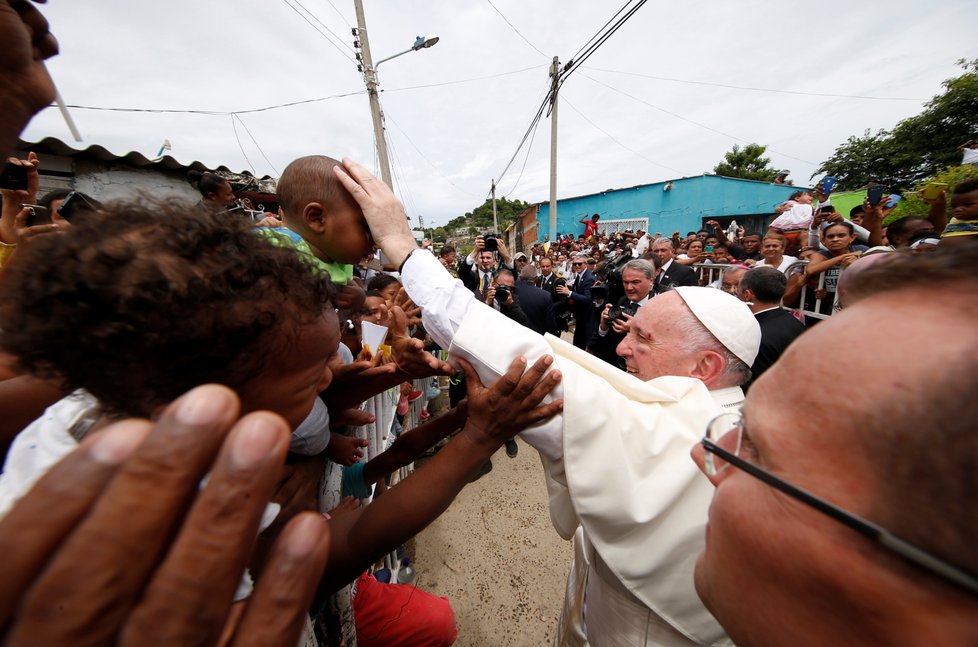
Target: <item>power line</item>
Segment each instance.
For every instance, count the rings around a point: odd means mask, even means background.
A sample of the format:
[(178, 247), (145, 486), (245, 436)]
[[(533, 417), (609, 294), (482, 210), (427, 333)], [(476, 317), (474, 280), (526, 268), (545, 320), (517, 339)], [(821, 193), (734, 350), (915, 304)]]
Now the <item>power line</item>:
[[(659, 111), (669, 115), (720, 135), (744, 143), (754, 143), (744, 139), (716, 129), (651, 103), (591, 77), (581, 72), (581, 76), (590, 80), (593, 82), (632, 99)], [(795, 157), (779, 151), (769, 148), (770, 151), (791, 159), (805, 163), (810, 165), (817, 166), (815, 163)]]
[(253, 175), (257, 176), (257, 172), (254, 166), (251, 162), (243, 146), (239, 136), (237, 130), (235, 122), (235, 116), (231, 114), (231, 121), (234, 134), (236, 140), (238, 144), (239, 148), (247, 163), (250, 168), (251, 168)]
[(604, 134), (621, 147), (652, 164), (676, 173), (682, 175), (682, 171), (655, 161), (650, 159), (637, 151), (627, 146), (595, 123), (585, 115), (577, 108), (564, 96), (562, 100), (580, 116), (592, 126)]
[(324, 32), (320, 29), (300, 11), (287, 0), (283, 0), (284, 3), (305, 21), (322, 36), (342, 55), (356, 65), (355, 59), (351, 56), (338, 45)]
[(752, 91), (834, 98), (845, 98), (884, 101), (923, 101), (923, 99), (900, 97), (887, 97), (809, 92), (734, 85), (714, 82), (698, 81), (658, 76), (647, 74), (589, 67), (588, 70), (647, 78), (657, 80), (680, 83)]
[(332, 1), (333, 0), (327, 0), (328, 3), (333, 9), (340, 17), (347, 26), (352, 29), (352, 25), (346, 18), (338, 9)]
[[(196, 110), (192, 109), (162, 109), (128, 108), (90, 106), (71, 104), (66, 106), (73, 109), (120, 112), (145, 113), (194, 114), (224, 116), (235, 114), (246, 114), (259, 112), (334, 99), (366, 94), (367, 90), (356, 91), (322, 97), (301, 100), (257, 108), (228, 111)], [(54, 107), (53, 103), (48, 107)]]
[(491, 0), (487, 0), (488, 3), (496, 12), (524, 42), (540, 54), (549, 58), (549, 56), (544, 53), (525, 37), (506, 17), (496, 6)]
[(400, 133), (409, 143), (414, 149), (432, 168), (440, 177), (458, 191), (474, 198), (478, 198), (479, 196), (463, 190), (442, 173), (438, 167), (427, 157), (408, 135), (404, 129), (400, 127), (394, 118), (385, 113), (385, 117), (390, 120), (391, 124), (397, 128)]
[(238, 114), (233, 114), (231, 118), (236, 118), (238, 121), (244, 128), (254, 144), (266, 162), (275, 174), (277, 177), (279, 174), (277, 170), (262, 149), (248, 127)]
[(532, 148), (533, 143), (535, 139), (535, 134), (539, 125), (539, 119), (532, 132), (527, 149), (526, 155), (519, 174), (513, 186), (508, 193), (501, 197), (505, 199), (512, 195), (515, 191), (519, 184), (526, 167)]
[[(560, 75), (557, 89), (558, 93), (565, 80), (589, 58), (615, 33), (645, 4), (647, 0), (640, 0), (633, 6), (629, 8), (630, 0), (618, 11), (587, 44), (579, 50), (565, 66)], [(608, 25), (618, 17), (618, 21), (608, 28)]]
[(488, 75), (457, 80), (397, 88), (381, 89), (381, 92), (395, 92), (409, 90), (435, 87), (459, 84), (511, 75), (538, 69), (545, 65), (537, 65), (516, 70)]
[(498, 177), (499, 181), (503, 178), (517, 156), (523, 145), (535, 130), (550, 100), (550, 83), (549, 81), (547, 91), (536, 113), (530, 123), (520, 142), (509, 161)]
[(352, 53), (355, 53), (352, 47), (344, 41), (344, 39), (337, 34), (324, 23), (314, 14), (298, 0), (291, 0), (310, 16), (313, 20), (321, 26), (338, 41)]

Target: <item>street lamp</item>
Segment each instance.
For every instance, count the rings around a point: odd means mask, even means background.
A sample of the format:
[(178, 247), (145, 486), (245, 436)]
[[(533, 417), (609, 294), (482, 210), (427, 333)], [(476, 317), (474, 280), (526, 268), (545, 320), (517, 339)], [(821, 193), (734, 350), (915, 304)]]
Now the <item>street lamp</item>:
[(434, 45), (440, 40), (438, 36), (432, 35), (428, 35), (424, 36), (417, 36), (415, 41), (411, 48), (380, 60), (374, 66), (374, 70), (376, 71), (382, 63), (405, 54), (423, 49), (432, 47)]
[(377, 68), (382, 63), (407, 53), (429, 48), (438, 42), (439, 38), (433, 35), (423, 36), (418, 36), (411, 48), (381, 60), (374, 66), (371, 57), (362, 0), (354, 0), (356, 14), (358, 26), (354, 33), (358, 37), (362, 56), (358, 57), (362, 62), (362, 69), (367, 89), (373, 124), (375, 140), (380, 166), (382, 180), (389, 186), (393, 188), (392, 178), (388, 153), (384, 133), (383, 116), (379, 105)]

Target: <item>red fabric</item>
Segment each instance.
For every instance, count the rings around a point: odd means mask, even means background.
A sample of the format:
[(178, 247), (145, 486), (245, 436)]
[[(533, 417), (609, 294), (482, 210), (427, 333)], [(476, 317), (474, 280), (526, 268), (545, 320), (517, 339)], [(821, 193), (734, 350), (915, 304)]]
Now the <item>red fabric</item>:
[(377, 581), (372, 575), (364, 574), (359, 578), (353, 604), (358, 647), (447, 647), (457, 640), (457, 630), (454, 613), (447, 598), (436, 596), (421, 590), (412, 585), (386, 584)]

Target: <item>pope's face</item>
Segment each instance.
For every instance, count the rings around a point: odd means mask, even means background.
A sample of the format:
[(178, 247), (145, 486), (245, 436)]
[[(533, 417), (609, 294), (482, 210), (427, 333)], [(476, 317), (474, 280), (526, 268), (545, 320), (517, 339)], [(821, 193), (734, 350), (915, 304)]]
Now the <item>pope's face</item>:
[(675, 322), (692, 315), (677, 292), (667, 292), (647, 302), (630, 322), (630, 331), (617, 347), (617, 354), (624, 358), (627, 371), (645, 382), (662, 376), (691, 376), (697, 359), (689, 351), (684, 339), (684, 335)]

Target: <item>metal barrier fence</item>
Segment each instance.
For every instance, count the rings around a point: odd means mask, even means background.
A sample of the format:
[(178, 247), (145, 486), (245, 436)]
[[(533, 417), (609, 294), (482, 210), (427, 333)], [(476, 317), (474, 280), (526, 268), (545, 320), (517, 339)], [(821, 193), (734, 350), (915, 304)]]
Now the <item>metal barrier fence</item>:
[[(810, 277), (802, 283), (797, 307), (786, 306), (782, 304), (782, 308), (799, 313), (806, 317), (814, 319), (826, 319), (839, 309), (838, 302), (838, 291), (830, 292), (832, 303), (832, 308), (826, 308), (827, 299), (817, 297), (818, 292), (825, 289), (827, 270), (818, 274), (814, 292), (816, 296), (813, 300), (809, 300), (809, 289)], [(704, 264), (691, 265), (697, 273), (700, 285), (709, 286), (715, 282), (722, 283), (723, 276), (726, 271), (738, 265), (732, 264)], [(784, 272), (790, 281), (792, 276), (804, 272), (809, 261), (799, 260), (788, 266)]]

